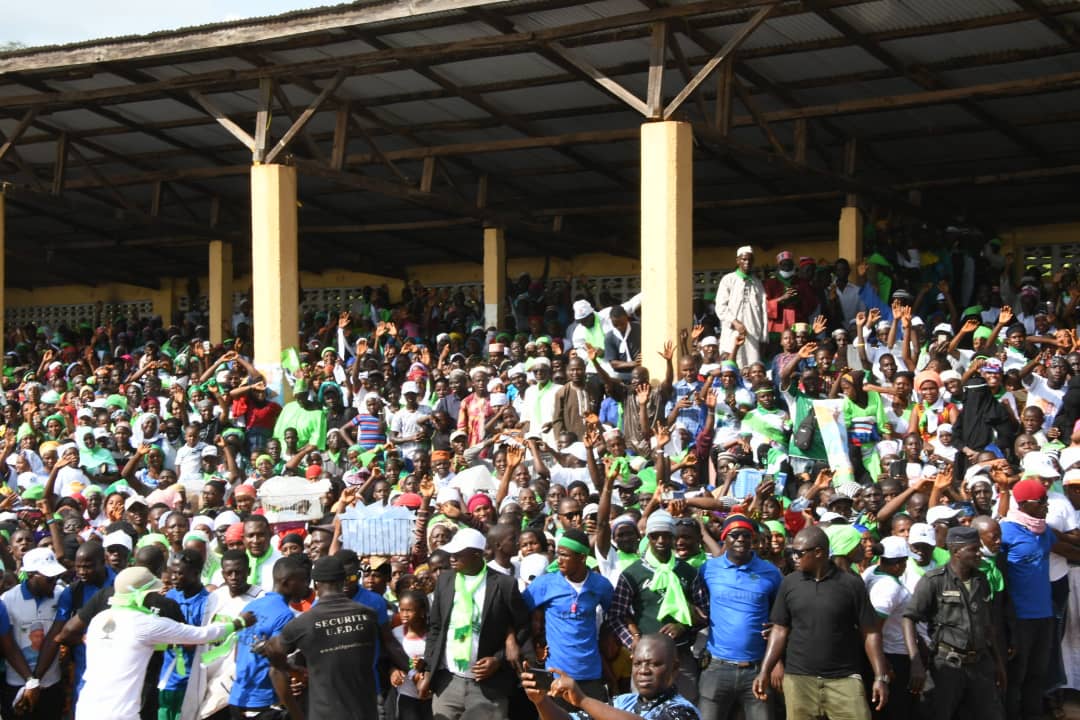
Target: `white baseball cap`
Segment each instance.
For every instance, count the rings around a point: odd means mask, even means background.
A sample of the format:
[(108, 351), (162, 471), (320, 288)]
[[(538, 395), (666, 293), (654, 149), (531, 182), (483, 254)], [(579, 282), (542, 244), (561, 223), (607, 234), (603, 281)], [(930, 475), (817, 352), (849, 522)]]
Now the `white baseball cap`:
[(574, 320), (581, 320), (594, 312), (594, 308), (589, 301), (582, 299), (573, 303)]
[(401, 389), (401, 394), (404, 395), (411, 393), (414, 394), (418, 394), (419, 392), (417, 384), (415, 381), (407, 381), (402, 384)]
[(37, 573), (50, 578), (57, 577), (67, 572), (66, 568), (56, 560), (54, 552), (47, 548), (36, 548), (27, 552), (23, 557), (22, 569), (28, 573)]
[(132, 538), (126, 532), (118, 530), (113, 532), (106, 534), (102, 542), (102, 546), (106, 549), (113, 546), (123, 546), (130, 552), (133, 548)]
[(469, 528), (460, 528), (449, 542), (441, 548), (449, 554), (452, 555), (468, 549), (484, 551), (486, 547), (486, 540), (484, 535), (475, 529)]
[(881, 542), (883, 549), (881, 556), (884, 559), (894, 559), (907, 558), (909, 554), (908, 550), (907, 543), (903, 538), (896, 536), (886, 536)]
[(908, 545), (912, 545), (921, 543), (936, 547), (936, 534), (933, 528), (927, 523), (914, 523), (909, 530), (909, 534), (907, 539)]
[(928, 509), (926, 516), (926, 523), (931, 526), (938, 522), (951, 520), (959, 515), (961, 511), (946, 505), (938, 505)]
[(130, 510), (135, 505), (140, 504), (145, 507), (149, 507), (147, 500), (142, 495), (132, 495), (126, 499), (124, 504), (125, 510)]

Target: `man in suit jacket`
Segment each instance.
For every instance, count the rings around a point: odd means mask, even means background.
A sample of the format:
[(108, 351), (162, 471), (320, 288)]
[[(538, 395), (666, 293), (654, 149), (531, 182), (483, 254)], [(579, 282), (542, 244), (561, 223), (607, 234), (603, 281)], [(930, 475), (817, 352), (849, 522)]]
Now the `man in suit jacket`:
[(583, 440), (585, 433), (585, 416), (598, 411), (603, 389), (597, 379), (587, 380), (585, 361), (576, 357), (569, 360), (566, 369), (569, 382), (558, 389), (555, 396), (552, 424), (552, 431), (556, 439), (564, 432), (573, 432), (579, 440)]
[[(434, 696), (432, 706), (434, 720), (458, 720), (468, 708), (472, 717), (507, 718), (508, 698), (517, 686), (517, 675), (513, 664), (529, 636), (529, 613), (514, 578), (488, 569), (484, 561), (485, 536), (472, 528), (461, 528), (443, 549), (450, 554), (453, 571), (441, 573), (433, 599), (425, 658), (426, 672), (418, 685), (423, 695), (429, 687)], [(511, 647), (511, 657), (507, 656), (507, 647)]]

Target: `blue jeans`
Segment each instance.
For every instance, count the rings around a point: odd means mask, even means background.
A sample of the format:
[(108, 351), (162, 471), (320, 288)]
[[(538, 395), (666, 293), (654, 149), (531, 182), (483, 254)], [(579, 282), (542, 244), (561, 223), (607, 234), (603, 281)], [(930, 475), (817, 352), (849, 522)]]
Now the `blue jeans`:
[(752, 684), (761, 667), (760, 662), (756, 662), (748, 667), (740, 667), (720, 660), (714, 657), (706, 669), (701, 673), (699, 684), (700, 692), (698, 704), (702, 720), (728, 720), (737, 706), (742, 706), (746, 720), (772, 720), (772, 693), (770, 689), (770, 698), (763, 703), (754, 696)]

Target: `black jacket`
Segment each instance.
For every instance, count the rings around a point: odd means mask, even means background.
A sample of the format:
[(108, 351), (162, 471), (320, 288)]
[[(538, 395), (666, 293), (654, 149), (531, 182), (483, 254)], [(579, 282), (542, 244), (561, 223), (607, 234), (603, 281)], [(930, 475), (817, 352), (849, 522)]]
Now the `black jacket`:
[[(494, 657), (503, 662), (494, 675), (479, 683), (486, 696), (507, 697), (517, 685), (516, 671), (505, 663), (506, 634), (513, 629), (523, 657), (530, 635), (529, 613), (518, 587), (516, 579), (485, 568), (487, 575), (481, 619), (477, 658)], [(445, 656), (451, 613), (455, 597), (456, 572), (446, 571), (440, 574), (429, 616), (429, 631), (424, 658), (428, 668), (435, 670), (446, 670)], [(440, 689), (437, 677), (432, 687), (437, 693)]]

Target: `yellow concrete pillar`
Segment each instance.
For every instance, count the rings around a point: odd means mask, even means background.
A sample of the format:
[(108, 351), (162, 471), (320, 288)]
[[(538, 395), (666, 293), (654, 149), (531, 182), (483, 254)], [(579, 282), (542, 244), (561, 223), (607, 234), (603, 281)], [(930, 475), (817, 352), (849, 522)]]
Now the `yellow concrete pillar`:
[[(5, 250), (6, 236), (5, 217), (6, 213), (5, 206), (5, 195), (1, 187), (0, 190), (0, 320), (6, 327), (5, 280)], [(0, 357), (2, 357), (5, 350), (3, 346), (4, 340), (4, 333), (0, 332)]]
[(693, 229), (693, 137), (690, 123), (667, 121), (641, 125), (641, 196), (640, 201), (642, 306), (641, 315), (643, 362), (653, 380), (663, 379), (666, 364), (658, 354), (666, 341), (678, 342), (680, 328), (689, 327), (692, 318)]
[(859, 208), (854, 206), (847, 206), (842, 209), (839, 222), (838, 243), (838, 258), (843, 258), (849, 261), (853, 269), (861, 259), (862, 253), (863, 227), (863, 220)]
[(251, 172), (252, 240), (252, 302), (255, 366), (266, 378), (268, 386), (285, 398), (288, 391), (283, 382), (280, 357), (283, 350), (298, 345), (299, 317), (298, 225), (297, 210), (297, 176), (295, 167), (271, 164), (253, 166)]
[(222, 343), (224, 339), (232, 335), (233, 293), (232, 287), (233, 277), (233, 249), (231, 244), (223, 241), (210, 241), (209, 248), (208, 296), (209, 305), (210, 341), (216, 345)]
[(486, 327), (500, 327), (505, 316), (506, 280), (506, 254), (505, 231), (502, 227), (484, 227), (483, 279), (484, 313)]
[(164, 327), (168, 328), (173, 323), (173, 319), (176, 309), (176, 305), (173, 278), (165, 278), (160, 281), (160, 289), (151, 292), (152, 310), (152, 314), (156, 316), (160, 316)]

